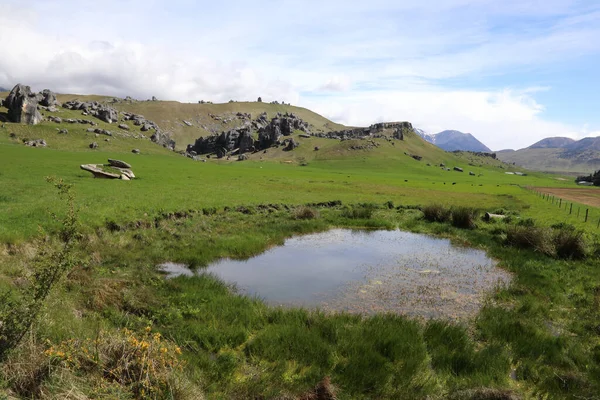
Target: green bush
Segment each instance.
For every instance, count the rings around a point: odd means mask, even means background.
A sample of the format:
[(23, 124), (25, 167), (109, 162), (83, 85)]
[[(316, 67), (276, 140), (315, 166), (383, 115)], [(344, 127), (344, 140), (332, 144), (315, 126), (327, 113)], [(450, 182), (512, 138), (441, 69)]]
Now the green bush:
[(451, 210), (451, 221), (453, 226), (458, 228), (465, 229), (472, 229), (476, 228), (476, 221), (479, 215), (479, 210), (469, 207), (456, 207)]
[(431, 222), (448, 222), (451, 217), (451, 211), (443, 205), (437, 204), (432, 204), (424, 207), (422, 209), (424, 219)]

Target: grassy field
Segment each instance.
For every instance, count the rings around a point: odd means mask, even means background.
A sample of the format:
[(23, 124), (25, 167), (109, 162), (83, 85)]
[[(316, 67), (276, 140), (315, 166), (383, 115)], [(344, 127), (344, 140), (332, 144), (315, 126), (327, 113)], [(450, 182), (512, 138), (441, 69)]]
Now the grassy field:
[[(402, 398), (429, 399), (596, 398), (600, 390), (600, 285), (600, 240), (596, 227), (548, 202), (527, 186), (569, 190), (576, 186), (569, 180), (534, 172), (523, 176), (505, 174), (516, 169), (492, 159), (446, 153), (410, 133), (403, 141), (374, 140), (379, 145), (368, 150), (350, 150), (366, 142), (298, 138), (302, 145), (291, 153), (272, 148), (243, 162), (215, 160), (196, 162), (143, 140), (114, 135), (108, 143), (85, 132), (86, 126), (67, 125), (68, 135), (57, 134), (54, 122), (32, 127), (9, 124), (0, 129), (0, 289), (12, 289), (17, 298), (26, 296), (27, 282), (61, 246), (63, 224), (51, 214), (65, 215), (65, 203), (45, 178), (52, 175), (73, 186), (81, 236), (72, 256), (75, 265), (52, 291), (33, 328), (0, 365), (0, 397), (31, 398), (267, 398), (317, 399), (335, 392), (340, 399)], [(321, 231), (334, 227), (400, 229), (446, 237), (458, 244), (483, 249), (514, 275), (511, 286), (494, 290), (478, 317), (463, 324), (407, 318), (399, 315), (360, 316), (268, 307), (259, 299), (242, 296), (211, 276), (165, 280), (155, 265), (172, 260), (198, 269), (222, 257), (247, 258), (298, 234)], [(441, 215), (461, 215), (460, 206), (507, 215), (505, 219), (486, 223), (474, 215), (475, 229), (461, 229), (459, 217), (443, 222), (426, 221), (428, 204), (455, 210)], [(220, 115), (238, 105), (182, 105), (159, 102), (125, 104), (161, 124), (151, 107), (165, 106), (165, 119), (175, 121), (213, 106)], [(104, 162), (110, 157), (130, 162), (138, 179), (128, 181), (95, 179), (78, 165)], [(21, 143), (23, 139), (46, 139), (48, 148), (28, 148)], [(463, 167), (464, 173), (442, 169), (440, 165)], [(600, 219), (600, 210), (591, 207), (592, 222)], [(97, 150), (87, 146), (94, 139), (101, 145)], [(139, 148), (142, 154), (132, 155), (131, 148)], [(416, 162), (410, 154), (425, 157)]]

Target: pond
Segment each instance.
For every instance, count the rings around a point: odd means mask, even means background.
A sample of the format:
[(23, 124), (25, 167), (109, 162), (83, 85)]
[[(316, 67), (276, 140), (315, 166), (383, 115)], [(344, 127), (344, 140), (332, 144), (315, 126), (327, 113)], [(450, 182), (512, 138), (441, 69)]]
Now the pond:
[[(326, 232), (289, 238), (282, 246), (274, 247), (255, 257), (245, 260), (223, 259), (196, 273), (209, 273), (228, 283), (233, 284), (238, 292), (261, 298), (269, 305), (314, 307), (327, 311), (341, 311), (364, 314), (387, 312), (428, 318), (465, 319), (475, 314), (481, 306), (487, 291), (510, 282), (510, 274), (496, 266), (496, 262), (480, 250), (453, 246), (449, 240), (401, 231), (370, 231), (335, 229)], [(181, 264), (165, 263), (159, 267), (170, 276), (194, 275), (190, 270)]]

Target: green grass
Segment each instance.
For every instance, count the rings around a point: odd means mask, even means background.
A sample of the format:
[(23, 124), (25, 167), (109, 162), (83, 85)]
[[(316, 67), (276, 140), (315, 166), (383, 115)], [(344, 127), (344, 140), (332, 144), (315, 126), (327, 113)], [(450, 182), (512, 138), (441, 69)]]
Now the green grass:
[[(309, 392), (324, 378), (329, 376), (340, 398), (472, 398), (464, 393), (499, 390), (519, 393), (534, 398), (593, 398), (600, 388), (600, 343), (598, 339), (600, 292), (599, 243), (597, 226), (540, 198), (525, 186), (572, 187), (573, 183), (535, 172), (525, 177), (504, 174), (512, 168), (492, 159), (446, 153), (411, 135), (393, 145), (383, 139), (375, 150), (348, 150), (353, 143), (314, 138), (301, 140), (301, 147), (289, 153), (271, 149), (244, 162), (194, 162), (144, 140), (117, 137), (93, 150), (86, 148), (90, 141), (102, 139), (81, 131), (87, 126), (68, 126), (69, 135), (58, 135), (52, 122), (33, 127), (10, 124), (0, 131), (0, 244), (0, 286), (5, 288), (18, 283), (38, 248), (34, 245), (39, 225), (54, 233), (58, 227), (50, 214), (64, 208), (44, 178), (55, 175), (74, 185), (84, 236), (80, 251), (85, 257), (52, 298), (27, 343), (35, 346), (20, 348), (14, 357), (37, 360), (46, 340), (55, 343), (72, 338), (93, 338), (100, 329), (111, 331), (125, 327), (141, 332), (149, 324), (181, 348), (188, 364), (183, 374), (209, 398), (251, 398), (296, 397)], [(484, 249), (514, 276), (511, 286), (494, 290), (476, 319), (460, 325), (441, 321), (421, 321), (394, 315), (360, 316), (268, 307), (261, 300), (234, 294), (228, 286), (211, 276), (165, 280), (154, 267), (162, 261), (182, 262), (198, 269), (224, 256), (243, 259), (259, 253), (293, 235), (326, 230), (333, 227), (396, 228), (448, 237), (458, 244)], [(513, 230), (531, 228), (530, 217), (535, 226), (553, 232), (569, 224), (582, 235), (547, 236), (567, 252), (585, 241), (587, 257), (580, 260), (564, 259), (506, 239)], [(78, 167), (83, 163), (104, 163), (110, 157), (131, 163), (137, 178), (129, 182), (95, 179)], [(61, 381), (63, 371), (53, 370), (41, 383), (52, 394), (75, 387), (93, 398), (92, 376), (81, 370), (79, 380)], [(508, 219), (486, 223), (471, 213), (472, 209), (496, 212), (501, 208)], [(452, 208), (459, 217), (455, 228), (448, 217), (425, 219), (429, 204), (433, 215)], [(28, 148), (20, 143), (23, 138), (46, 138), (49, 148)], [(0, 377), (0, 389), (11, 387), (11, 373)], [(465, 173), (441, 170), (439, 164), (464, 167)], [(147, 107), (146, 118), (155, 103), (138, 103), (130, 107)], [(598, 221), (600, 210), (592, 208), (590, 221)], [(423, 155), (420, 163), (404, 153)], [(140, 148), (142, 155), (130, 154), (133, 147)], [(334, 202), (330, 208), (313, 203)]]

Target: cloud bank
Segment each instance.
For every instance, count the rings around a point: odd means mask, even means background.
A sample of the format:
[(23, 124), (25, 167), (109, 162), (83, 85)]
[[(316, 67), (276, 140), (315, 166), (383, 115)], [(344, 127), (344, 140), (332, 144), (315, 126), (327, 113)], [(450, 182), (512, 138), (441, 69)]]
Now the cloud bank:
[(365, 125), (384, 120), (407, 120), (431, 133), (452, 128), (473, 134), (493, 149), (521, 148), (547, 136), (583, 137), (600, 129), (599, 121), (591, 119), (576, 127), (549, 113), (538, 97), (553, 92), (553, 87), (540, 87), (531, 77), (541, 73), (562, 77), (560, 68), (600, 55), (600, 7), (592, 2), (571, 0), (525, 1), (510, 0), (502, 2), (487, 0), (390, 1), (374, 0), (367, 4), (342, 1), (259, 1), (251, 9), (242, 1), (227, 1), (219, 4), (182, 0), (172, 0), (168, 3), (156, 0), (107, 0), (101, 3), (66, 0), (21, 2), (13, 0), (0, 0), (0, 86), (8, 87), (22, 81), (37, 90), (48, 88), (65, 93), (89, 93), (195, 102), (202, 99), (216, 102), (257, 99), (283, 101), (310, 108), (338, 122), (350, 125)]

